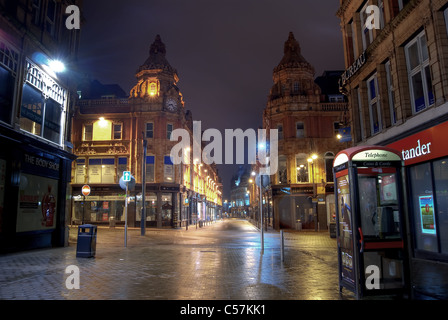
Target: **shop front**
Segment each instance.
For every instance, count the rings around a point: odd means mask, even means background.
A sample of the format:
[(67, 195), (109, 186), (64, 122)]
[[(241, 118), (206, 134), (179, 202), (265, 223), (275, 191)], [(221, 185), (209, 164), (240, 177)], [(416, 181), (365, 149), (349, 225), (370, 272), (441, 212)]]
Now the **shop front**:
[(446, 138), (448, 134), (448, 121), (393, 143), (387, 146), (400, 152), (404, 160), (405, 166), (408, 203), (408, 215), (410, 230), (411, 265), (413, 286), (417, 294), (424, 294), (437, 297), (448, 297), (448, 152)]
[[(18, 133), (12, 131), (8, 133), (10, 138), (1, 138), (2, 149), (0, 153), (0, 251), (15, 251), (56, 246), (63, 246), (67, 244), (67, 237), (65, 225), (66, 219), (66, 195), (69, 190), (70, 168), (72, 155), (58, 148), (53, 148), (46, 145), (29, 137), (24, 137)], [(32, 146), (28, 143), (32, 141)]]

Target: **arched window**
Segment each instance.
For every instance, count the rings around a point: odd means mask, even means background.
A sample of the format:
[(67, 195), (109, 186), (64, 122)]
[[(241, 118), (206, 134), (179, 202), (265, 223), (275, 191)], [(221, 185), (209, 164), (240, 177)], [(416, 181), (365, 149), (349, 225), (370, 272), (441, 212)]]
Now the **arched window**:
[(296, 157), (296, 163), (297, 183), (308, 183), (309, 181), (309, 173), (308, 166), (307, 155), (302, 153), (303, 154), (297, 154)]

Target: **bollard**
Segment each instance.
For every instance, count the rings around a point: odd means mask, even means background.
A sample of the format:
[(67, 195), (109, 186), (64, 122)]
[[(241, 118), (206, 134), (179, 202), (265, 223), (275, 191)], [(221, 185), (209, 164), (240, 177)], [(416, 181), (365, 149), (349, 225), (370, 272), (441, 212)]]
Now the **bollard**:
[(281, 261), (284, 262), (284, 233), (282, 229), (280, 232), (281, 248)]

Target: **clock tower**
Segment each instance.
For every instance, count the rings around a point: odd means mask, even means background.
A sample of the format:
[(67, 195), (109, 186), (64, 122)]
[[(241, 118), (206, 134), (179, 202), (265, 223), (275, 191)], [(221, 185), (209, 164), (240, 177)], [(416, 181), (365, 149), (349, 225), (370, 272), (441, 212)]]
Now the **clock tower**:
[(136, 75), (137, 83), (132, 89), (130, 93), (130, 98), (134, 107), (134, 111), (155, 111), (178, 112), (183, 110), (184, 104), (182, 95), (177, 85), (179, 78), (176, 69), (172, 67), (166, 58), (166, 49), (165, 45), (162, 41), (160, 35), (157, 35), (150, 48), (149, 56), (145, 62), (138, 69)]

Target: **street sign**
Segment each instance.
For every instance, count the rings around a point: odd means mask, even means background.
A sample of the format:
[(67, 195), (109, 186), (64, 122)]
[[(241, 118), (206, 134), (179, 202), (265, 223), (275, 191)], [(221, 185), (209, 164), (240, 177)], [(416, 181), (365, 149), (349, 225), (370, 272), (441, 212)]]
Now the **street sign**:
[(91, 189), (89, 185), (84, 185), (82, 188), (82, 192), (83, 196), (89, 196), (91, 191)]
[(131, 180), (131, 172), (129, 171), (124, 171), (123, 174), (123, 181), (126, 182), (130, 182)]

